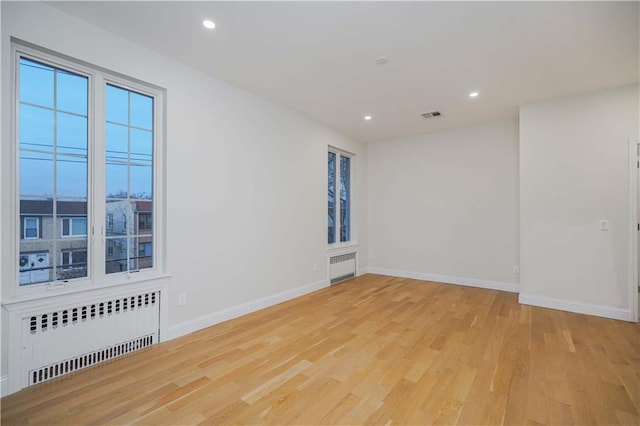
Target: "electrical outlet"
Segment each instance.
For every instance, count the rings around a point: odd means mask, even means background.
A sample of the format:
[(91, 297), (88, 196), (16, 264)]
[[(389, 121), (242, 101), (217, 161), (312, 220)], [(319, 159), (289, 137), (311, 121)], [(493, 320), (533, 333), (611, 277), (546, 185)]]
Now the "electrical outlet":
[(178, 298), (178, 305), (181, 306), (186, 306), (187, 302), (186, 301), (186, 293), (179, 293)]
[(518, 274), (520, 273), (520, 269), (519, 265), (513, 265), (513, 273), (517, 273)]
[(600, 230), (604, 230), (604, 231), (608, 230), (608, 220), (600, 220)]

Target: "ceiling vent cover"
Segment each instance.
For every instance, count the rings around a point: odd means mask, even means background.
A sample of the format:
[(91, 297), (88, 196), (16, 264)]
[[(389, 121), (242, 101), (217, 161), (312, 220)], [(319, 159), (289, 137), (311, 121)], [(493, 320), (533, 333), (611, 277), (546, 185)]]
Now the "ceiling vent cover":
[(421, 116), (425, 119), (436, 118), (441, 116), (442, 115), (440, 111), (432, 111), (434, 112), (429, 112), (421, 114)]

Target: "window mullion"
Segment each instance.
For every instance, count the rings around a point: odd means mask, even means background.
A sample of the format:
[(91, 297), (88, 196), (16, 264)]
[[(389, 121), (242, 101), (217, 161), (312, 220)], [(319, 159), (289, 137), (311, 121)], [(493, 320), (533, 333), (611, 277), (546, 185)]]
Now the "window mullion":
[(95, 73), (91, 86), (91, 101), (89, 110), (91, 127), (90, 136), (90, 164), (92, 171), (90, 180), (91, 208), (91, 235), (92, 249), (87, 262), (91, 263), (95, 281), (99, 283), (103, 281), (105, 273), (106, 239), (105, 219), (106, 215), (106, 191), (105, 184), (106, 180), (105, 127), (105, 121), (97, 118), (106, 116), (105, 105), (105, 79), (101, 73)]
[(341, 242), (340, 233), (342, 223), (341, 222), (341, 183), (341, 166), (340, 159), (341, 157), (339, 152), (335, 152), (335, 184), (334, 188), (335, 200), (335, 232), (335, 243), (338, 244)]

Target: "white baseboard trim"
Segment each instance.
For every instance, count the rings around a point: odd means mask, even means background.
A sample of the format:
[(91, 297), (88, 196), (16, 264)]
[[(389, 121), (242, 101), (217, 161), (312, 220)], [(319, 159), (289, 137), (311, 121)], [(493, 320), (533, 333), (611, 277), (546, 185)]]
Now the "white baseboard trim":
[(169, 340), (227, 321), (288, 300), (328, 287), (330, 284), (328, 280), (323, 280), (317, 282), (282, 292), (259, 299), (251, 301), (193, 319), (168, 327), (165, 341)]
[(368, 273), (368, 268), (366, 267), (365, 267), (358, 269), (356, 272), (356, 276), (359, 276), (364, 275)]
[(519, 289), (519, 285), (515, 283), (511, 283), (485, 280), (470, 278), (459, 277), (417, 272), (387, 269), (372, 267), (367, 267), (368, 273), (398, 277), (415, 279), (442, 283), (468, 286), (503, 291), (518, 293)]
[(615, 307), (589, 304), (581, 302), (571, 301), (556, 299), (540, 296), (524, 294), (519, 294), (519, 303), (528, 305), (565, 311), (595, 316), (619, 320), (635, 322), (631, 310)]
[(9, 376), (5, 375), (4, 376), (0, 376), (0, 397), (4, 397), (8, 395), (8, 393), (9, 395), (7, 383), (8, 385), (8, 377)]

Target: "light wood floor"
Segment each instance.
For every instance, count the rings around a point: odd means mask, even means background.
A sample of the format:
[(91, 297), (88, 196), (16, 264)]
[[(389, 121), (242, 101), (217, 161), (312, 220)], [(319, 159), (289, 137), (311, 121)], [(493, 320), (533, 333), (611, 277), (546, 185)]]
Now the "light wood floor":
[(519, 305), (515, 294), (414, 280), (369, 275), (269, 308), (59, 379), (29, 388), (2, 399), (2, 424), (256, 424), (484, 424), (640, 424), (640, 326), (636, 324)]

